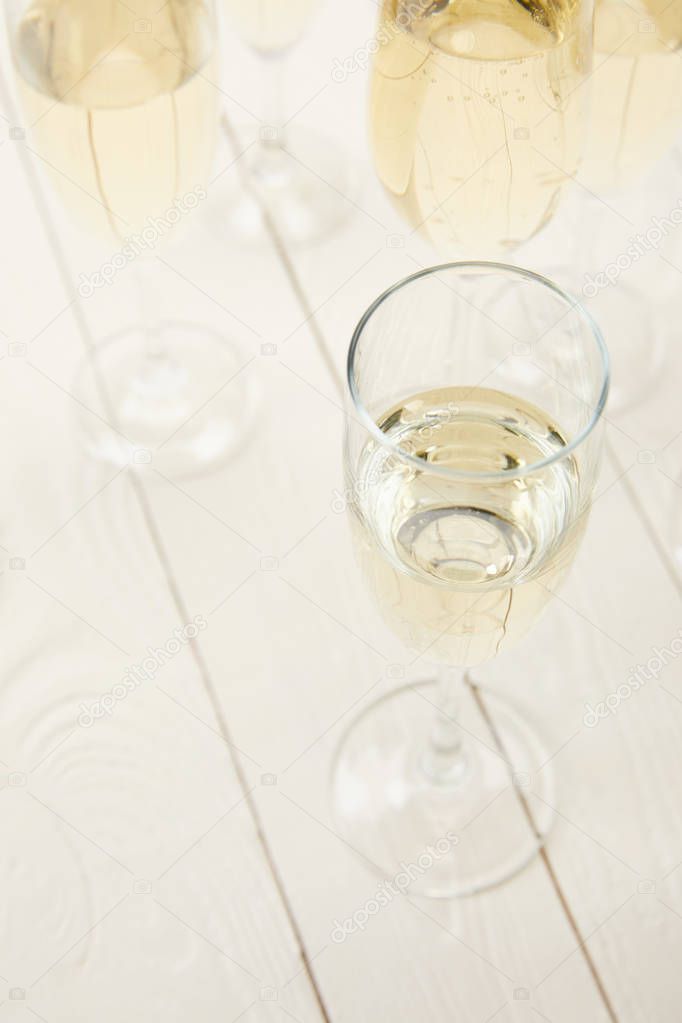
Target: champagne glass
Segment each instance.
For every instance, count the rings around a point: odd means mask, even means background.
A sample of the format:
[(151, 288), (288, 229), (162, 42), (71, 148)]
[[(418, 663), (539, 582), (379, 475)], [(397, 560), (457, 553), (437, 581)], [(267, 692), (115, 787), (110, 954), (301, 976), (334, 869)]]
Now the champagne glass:
[(111, 253), (98, 271), (80, 276), (79, 293), (84, 300), (132, 264), (137, 274), (142, 304), (138, 324), (101, 343), (78, 377), (78, 395), (87, 409), (99, 406), (103, 380), (106, 413), (121, 433), (108, 429), (98, 417), (88, 416), (88, 448), (98, 459), (124, 465), (139, 449), (159, 467), (179, 476), (207, 469), (232, 452), (239, 441), (251, 395), (239, 384), (209, 400), (240, 368), (239, 352), (224, 337), (197, 324), (159, 321), (160, 298), (155, 298), (150, 270), (156, 245), (178, 230), (207, 195), (204, 187), (217, 139), (218, 93), (212, 82), (216, 67), (213, 0), (136, 0), (133, 6), (113, 0), (8, 0), (6, 11), (19, 92), (38, 156), (51, 170), (54, 184), (71, 215), (92, 234), (106, 239)]
[[(491, 660), (530, 628), (567, 572), (583, 532), (597, 476), (602, 440), (601, 418), (608, 390), (608, 358), (601, 335), (585, 309), (551, 282), (528, 271), (496, 263), (453, 263), (418, 272), (381, 295), (364, 315), (354, 333), (348, 357), (348, 408), (344, 458), (352, 534), (364, 577), (388, 624), (410, 649), (437, 663), (436, 678), (397, 689), (365, 709), (346, 731), (335, 757), (331, 793), (337, 824), (347, 841), (387, 877), (428, 853), (432, 862), (411, 882), (410, 891), (434, 897), (472, 894), (510, 877), (533, 857), (549, 828), (553, 797), (548, 752), (530, 725), (505, 696), (474, 690), (492, 725), (482, 734), (469, 709), (458, 711), (465, 670)], [(532, 828), (519, 804), (518, 778), (533, 784), (523, 795)]]
[(284, 62), (287, 55), (303, 35), (320, 5), (320, 0), (223, 0), (229, 28), (238, 34), (260, 58), (264, 80), (265, 107), (263, 121), (241, 161), (255, 195), (240, 189), (233, 191), (227, 202), (228, 221), (231, 229), (247, 239), (258, 240), (264, 233), (266, 215), (271, 218), (281, 236), (287, 241), (305, 243), (326, 236), (347, 216), (351, 207), (346, 198), (353, 189), (346, 163), (332, 142), (306, 129), (287, 125), (284, 100)]
[(371, 96), (371, 129), (377, 173), (387, 193), (410, 226), (428, 239), (442, 256), (475, 255), (487, 258), (512, 249), (536, 233), (553, 215), (566, 182), (576, 171), (584, 128), (584, 90), (579, 88), (591, 66), (592, 0), (492, 4), (479, 0), (463, 3), (458, 0), (383, 0)]
[[(606, 329), (612, 323), (619, 340), (613, 347), (613, 376), (612, 409), (620, 410), (649, 394), (665, 364), (667, 325), (662, 311), (660, 264), (652, 254), (661, 237), (652, 217), (655, 212), (670, 225), (669, 214), (680, 194), (663, 191), (652, 173), (673, 144), (682, 124), (682, 0), (595, 0), (595, 69), (590, 82), (591, 104), (588, 136), (579, 180), (602, 201), (594, 202), (585, 196), (583, 217), (591, 229), (576, 262), (586, 272), (582, 293)], [(612, 275), (616, 259), (617, 286), (592, 283), (606, 267)], [(628, 221), (614, 216), (614, 209), (627, 211)], [(652, 174), (645, 191), (640, 185), (647, 174)], [(658, 294), (657, 302), (649, 300), (652, 290)], [(637, 275), (629, 270), (637, 262)]]
[(581, 177), (592, 190), (602, 195), (630, 188), (669, 150), (682, 124), (682, 0), (596, 0), (594, 23), (595, 68), (591, 82), (590, 127)]

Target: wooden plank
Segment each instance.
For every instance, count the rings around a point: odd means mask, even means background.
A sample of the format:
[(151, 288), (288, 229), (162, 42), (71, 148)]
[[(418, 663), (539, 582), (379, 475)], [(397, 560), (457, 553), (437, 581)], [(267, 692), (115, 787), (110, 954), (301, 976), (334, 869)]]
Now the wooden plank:
[[(52, 252), (47, 245), (17, 150), (5, 145), (1, 155), (6, 186), (0, 201), (9, 237), (31, 239), (10, 261), (11, 285), (4, 294), (5, 336), (31, 342), (29, 350), (2, 351), (0, 382), (8, 439), (7, 481), (13, 495), (4, 515), (2, 543), (6, 568), (0, 582), (6, 606), (0, 749), (3, 762), (0, 807), (6, 830), (1, 863), (8, 897), (3, 920), (2, 997), (54, 1021), (131, 1016), (183, 1018), (198, 1010), (205, 1018), (272, 1018), (273, 1006), (297, 1018), (322, 1019), (322, 1012), (302, 964), (300, 943), (273, 875), (235, 766), (237, 756), (218, 728), (207, 725), (162, 691), (168, 686), (181, 693), (202, 689), (200, 670), (186, 638), (188, 620), (174, 595), (140, 495), (140, 476), (95, 468), (84, 452), (70, 392), (73, 370), (83, 355), (82, 340)], [(244, 753), (244, 761), (257, 776), (259, 766)]]

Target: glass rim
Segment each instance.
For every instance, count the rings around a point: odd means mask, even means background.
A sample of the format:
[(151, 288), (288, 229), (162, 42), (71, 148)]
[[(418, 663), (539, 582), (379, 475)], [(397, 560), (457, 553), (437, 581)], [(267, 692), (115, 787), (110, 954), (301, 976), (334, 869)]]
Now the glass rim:
[[(349, 347), (347, 359), (347, 384), (354, 408), (362, 425), (373, 438), (408, 464), (412, 464), (421, 471), (453, 480), (486, 481), (519, 478), (533, 474), (571, 455), (590, 435), (602, 416), (608, 396), (610, 381), (610, 358), (602, 334), (594, 319), (578, 299), (542, 275), (520, 267), (495, 261), (455, 261), (424, 268), (398, 281), (379, 295), (366, 310), (355, 327)], [(490, 270), (531, 281), (550, 290), (570, 309), (575, 310), (588, 328), (601, 358), (602, 378), (599, 396), (589, 422), (571, 441), (558, 451), (526, 466), (493, 472), (474, 472), (430, 464), (404, 450), (381, 430), (366, 408), (360, 396), (355, 376), (355, 358), (359, 343), (366, 327), (376, 312), (391, 296), (419, 279), (450, 270)]]

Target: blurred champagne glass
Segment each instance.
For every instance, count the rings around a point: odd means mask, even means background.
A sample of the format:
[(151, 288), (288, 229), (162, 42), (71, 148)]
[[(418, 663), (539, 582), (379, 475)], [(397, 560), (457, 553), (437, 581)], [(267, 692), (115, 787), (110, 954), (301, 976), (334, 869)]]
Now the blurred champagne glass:
[(590, 130), (581, 177), (590, 188), (601, 195), (630, 187), (670, 149), (682, 125), (682, 0), (595, 0), (595, 68), (590, 85), (591, 97)]
[(383, 0), (371, 98), (371, 132), (378, 176), (406, 221), (448, 259), (463, 254), (485, 258), (513, 249), (535, 234), (553, 215), (565, 185), (577, 168), (584, 131), (584, 92), (579, 87), (590, 69), (592, 0), (533, 0), (529, 3), (504, 0)]
[(265, 100), (261, 126), (243, 160), (243, 165), (256, 193), (255, 197), (240, 189), (234, 190), (227, 203), (229, 224), (240, 236), (258, 240), (264, 232), (264, 210), (285, 240), (303, 243), (326, 236), (347, 216), (351, 207), (346, 197), (353, 188), (346, 162), (335, 146), (327, 139), (307, 129), (288, 124), (285, 109), (285, 59), (302, 37), (321, 5), (321, 0), (223, 0), (228, 28), (241, 37), (261, 59)]
[[(118, 271), (134, 262), (141, 296), (140, 323), (99, 344), (78, 379), (79, 396), (89, 408), (96, 406), (103, 381), (108, 413), (129, 444), (90, 415), (87, 446), (98, 459), (123, 465), (139, 447), (155, 458), (155, 464), (174, 473), (186, 474), (207, 469), (235, 449), (245, 417), (246, 396), (230, 393), (230, 402), (216, 400), (204, 414), (191, 418), (198, 408), (238, 367), (237, 354), (224, 338), (196, 324), (161, 321), (148, 266), (152, 249), (206, 198), (204, 187), (217, 139), (218, 93), (211, 81), (217, 71), (213, 0), (135, 0), (135, 7), (112, 0), (7, 0), (6, 11), (19, 91), (36, 153), (45, 165), (68, 212), (91, 234), (101, 235), (115, 250), (104, 265)], [(94, 275), (81, 275), (80, 297), (88, 297), (98, 285)]]
[[(613, 363), (612, 409), (616, 412), (648, 396), (665, 365), (669, 339), (666, 297), (672, 302), (676, 281), (666, 295), (659, 263), (653, 253), (663, 240), (655, 215), (668, 233), (682, 231), (669, 218), (679, 214), (679, 191), (674, 192), (657, 179), (667, 169), (664, 162), (682, 128), (682, 0), (595, 0), (595, 67), (590, 82), (590, 124), (580, 179), (599, 201), (584, 196), (582, 221), (589, 224), (589, 236), (585, 235), (574, 262), (586, 274), (582, 292), (602, 324), (617, 341), (612, 347)], [(616, 276), (603, 285), (605, 269), (612, 277)]]

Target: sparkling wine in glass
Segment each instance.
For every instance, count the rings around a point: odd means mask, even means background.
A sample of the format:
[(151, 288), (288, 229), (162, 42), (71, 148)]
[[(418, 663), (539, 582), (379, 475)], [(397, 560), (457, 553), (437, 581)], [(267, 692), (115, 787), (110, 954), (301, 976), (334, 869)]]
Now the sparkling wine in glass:
[(553, 215), (565, 185), (577, 168), (583, 132), (584, 91), (579, 88), (590, 68), (592, 0), (522, 3), (512, 0), (492, 4), (486, 0), (383, 0), (373, 78), (370, 121), (376, 169), (382, 184), (412, 229), (424, 235), (442, 256), (475, 255), (486, 258), (514, 248), (535, 234)]
[(590, 128), (581, 177), (592, 190), (603, 196), (631, 186), (670, 149), (682, 127), (682, 0), (596, 0), (594, 20), (595, 69), (590, 84)]
[(34, 0), (24, 6), (14, 28), (13, 47), (21, 100), (38, 155), (45, 163), (65, 205), (88, 229), (120, 241), (144, 229), (148, 218), (165, 214), (177, 200), (206, 181), (215, 146), (218, 92), (209, 80), (215, 76), (216, 55), (211, 34), (209, 10), (203, 0), (172, 0), (159, 10), (159, 3), (140, 0), (134, 13), (124, 5), (112, 0)]
[(76, 388), (83, 408), (98, 409), (104, 396), (104, 418), (84, 414), (88, 449), (96, 458), (120, 466), (141, 450), (159, 469), (181, 475), (204, 471), (231, 453), (239, 443), (250, 396), (238, 387), (207, 401), (237, 371), (241, 357), (230, 341), (203, 326), (161, 319), (162, 297), (154, 292), (157, 250), (191, 221), (192, 213), (207, 197), (205, 186), (217, 141), (218, 91), (213, 82), (217, 70), (213, 0), (136, 0), (135, 7), (111, 0), (9, 0), (6, 11), (19, 92), (34, 153), (45, 168), (72, 219), (109, 246), (103, 266), (79, 277), (79, 295), (88, 299), (96, 289), (129, 269), (136, 277), (141, 301), (135, 326), (101, 342), (80, 373)]
[[(343, 156), (329, 139), (295, 123), (289, 125), (285, 104), (286, 80), (285, 61), (304, 34), (320, 6), (320, 0), (223, 0), (229, 49), (230, 36), (238, 35), (260, 58), (264, 89), (262, 121), (255, 131), (235, 125), (240, 140), (248, 140), (249, 144), (239, 162), (251, 188), (234, 188), (225, 203), (230, 230), (247, 240), (260, 241), (268, 227), (268, 217), (283, 240), (306, 243), (328, 235), (349, 215), (354, 184)], [(307, 82), (306, 64), (298, 65), (298, 75)], [(316, 90), (311, 81), (311, 95)]]
[[(374, 303), (355, 330), (348, 358), (349, 396), (344, 458), (354, 544), (366, 582), (386, 622), (413, 654), (436, 663), (436, 678), (399, 688), (371, 705), (349, 726), (337, 753), (333, 774), (333, 803), (338, 824), (348, 842), (388, 877), (450, 835), (451, 847), (413, 882), (413, 892), (434, 896), (468, 895), (508, 878), (533, 857), (551, 824), (553, 798), (548, 748), (505, 696), (474, 690), (488, 725), (471, 722), (472, 701), (463, 713), (460, 697), (465, 669), (476, 669), (516, 642), (532, 626), (569, 569), (585, 527), (599, 467), (602, 414), (609, 386), (606, 347), (590, 317), (575, 301), (543, 277), (496, 263), (460, 263), (431, 268), (397, 284)], [(519, 777), (533, 779), (524, 797), (534, 823), (530, 827), (513, 782)]]
[[(584, 275), (579, 284), (593, 314), (614, 339), (611, 409), (617, 412), (650, 395), (666, 365), (670, 335), (665, 297), (673, 302), (678, 278), (670, 264), (664, 266), (654, 253), (663, 236), (653, 217), (662, 218), (666, 231), (676, 237), (680, 229), (669, 216), (678, 217), (679, 194), (670, 175), (670, 189), (665, 188), (666, 158), (682, 128), (682, 0), (595, 0), (594, 71), (589, 81), (590, 103), (589, 129), (579, 179), (586, 186), (581, 195), (581, 221), (590, 227), (574, 250), (573, 267)], [(666, 271), (672, 269), (675, 280), (666, 285)]]

